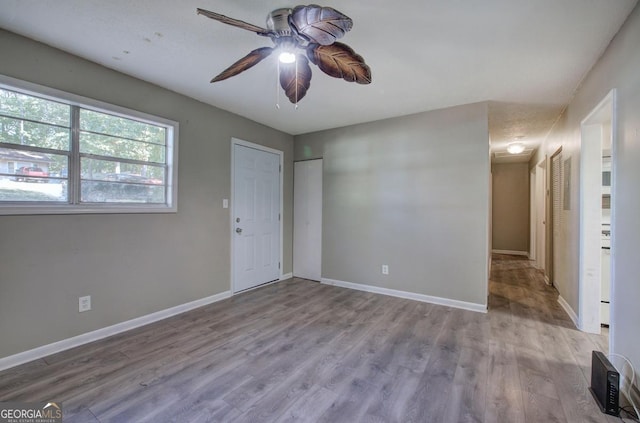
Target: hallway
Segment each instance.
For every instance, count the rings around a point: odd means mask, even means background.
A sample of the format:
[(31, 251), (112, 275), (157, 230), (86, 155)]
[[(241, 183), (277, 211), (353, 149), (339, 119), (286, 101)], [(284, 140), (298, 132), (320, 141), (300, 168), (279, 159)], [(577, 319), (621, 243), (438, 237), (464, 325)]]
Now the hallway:
[(492, 360), (501, 364), (491, 374), (492, 378), (504, 377), (504, 385), (490, 384), (504, 390), (503, 395), (509, 397), (509, 402), (500, 401), (500, 395), (494, 395), (495, 401), (490, 405), (499, 409), (498, 413), (505, 417), (502, 421), (521, 421), (522, 411), (518, 409), (521, 397), (526, 421), (565, 421), (569, 422), (614, 421), (618, 420), (600, 413), (588, 389), (590, 382), (591, 350), (608, 351), (608, 340), (605, 330), (602, 335), (587, 334), (578, 330), (557, 302), (558, 292), (544, 282), (542, 272), (532, 266), (529, 260), (520, 256), (494, 255), (490, 283), (489, 312), (492, 348), (501, 350), (499, 354), (492, 354)]

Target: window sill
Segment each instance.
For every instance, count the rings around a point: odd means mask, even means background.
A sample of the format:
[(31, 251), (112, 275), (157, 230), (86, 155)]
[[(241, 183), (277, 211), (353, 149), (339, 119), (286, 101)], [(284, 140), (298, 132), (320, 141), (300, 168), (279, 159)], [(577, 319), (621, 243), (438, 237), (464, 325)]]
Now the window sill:
[(66, 204), (52, 205), (39, 204), (5, 205), (0, 208), (0, 215), (61, 215), (84, 214), (142, 214), (169, 213), (177, 213), (177, 206), (159, 205), (155, 204), (151, 205), (138, 204), (134, 205), (112, 204), (93, 204), (89, 205), (85, 204), (75, 205)]

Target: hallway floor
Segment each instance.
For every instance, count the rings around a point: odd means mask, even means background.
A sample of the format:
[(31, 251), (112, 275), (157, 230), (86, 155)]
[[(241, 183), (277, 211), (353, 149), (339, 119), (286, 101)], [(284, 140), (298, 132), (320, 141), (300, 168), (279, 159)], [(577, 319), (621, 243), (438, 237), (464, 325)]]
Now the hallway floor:
[(501, 415), (510, 416), (502, 421), (522, 421), (522, 409), (527, 417), (525, 421), (554, 421), (565, 422), (620, 421), (615, 418), (601, 414), (589, 392), (592, 349), (608, 353), (608, 331), (604, 330), (602, 335), (593, 335), (578, 331), (557, 301), (558, 292), (544, 282), (543, 273), (532, 266), (530, 261), (522, 257), (503, 255), (494, 255), (492, 265), (488, 316), (491, 323), (491, 343), (502, 351), (499, 357), (494, 355), (493, 360), (503, 360), (505, 380), (511, 380), (504, 385), (493, 385), (504, 390), (503, 394), (511, 399), (507, 402), (500, 401), (500, 394), (495, 395), (489, 406), (496, 407)]

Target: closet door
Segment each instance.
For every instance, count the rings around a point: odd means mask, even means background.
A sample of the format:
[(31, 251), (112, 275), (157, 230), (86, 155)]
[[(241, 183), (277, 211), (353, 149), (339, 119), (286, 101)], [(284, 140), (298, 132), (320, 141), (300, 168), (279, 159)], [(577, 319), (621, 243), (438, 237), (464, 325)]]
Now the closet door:
[(294, 229), (293, 256), (293, 276), (317, 281), (321, 280), (322, 225), (322, 159), (294, 162)]

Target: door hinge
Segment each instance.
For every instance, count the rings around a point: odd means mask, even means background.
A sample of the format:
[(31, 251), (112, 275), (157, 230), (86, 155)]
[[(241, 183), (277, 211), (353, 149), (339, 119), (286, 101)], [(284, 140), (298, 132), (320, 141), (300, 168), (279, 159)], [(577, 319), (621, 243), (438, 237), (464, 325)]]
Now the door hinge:
[(282, 165), (279, 165), (279, 171), (281, 174), (282, 170)]
[(281, 265), (280, 261), (278, 264), (278, 268), (280, 269)]
[(278, 217), (279, 222), (281, 219), (281, 215), (279, 212)]

